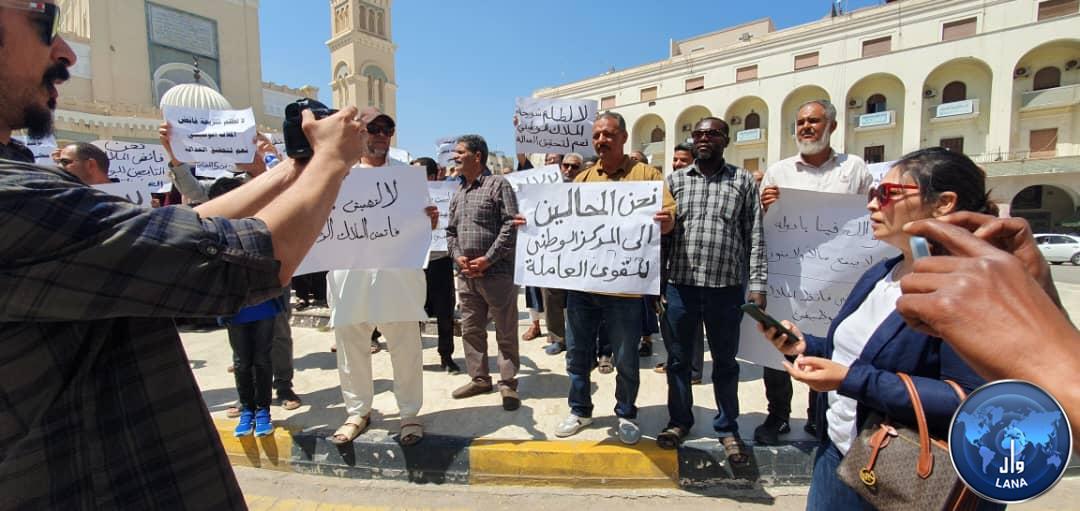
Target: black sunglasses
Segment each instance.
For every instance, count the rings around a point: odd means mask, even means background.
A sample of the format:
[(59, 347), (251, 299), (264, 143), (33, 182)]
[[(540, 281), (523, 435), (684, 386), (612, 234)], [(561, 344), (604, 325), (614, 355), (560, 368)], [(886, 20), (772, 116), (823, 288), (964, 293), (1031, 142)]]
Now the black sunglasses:
[(0, 7), (4, 7), (31, 12), (32, 21), (37, 25), (40, 37), (43, 43), (48, 46), (52, 45), (59, 31), (60, 15), (60, 9), (58, 5), (41, 2), (10, 0), (0, 1)]
[(561, 166), (562, 168), (566, 168), (570, 169), (577, 170), (581, 168), (581, 164), (562, 163)]
[(394, 128), (377, 123), (368, 123), (367, 132), (372, 135), (383, 135), (392, 136), (394, 132)]

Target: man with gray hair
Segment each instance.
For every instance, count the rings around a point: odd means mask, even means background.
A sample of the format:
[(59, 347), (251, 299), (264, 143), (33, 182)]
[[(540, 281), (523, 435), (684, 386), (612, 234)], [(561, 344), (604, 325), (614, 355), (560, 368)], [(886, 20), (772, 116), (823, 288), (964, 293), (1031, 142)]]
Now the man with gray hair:
[[(837, 129), (836, 108), (827, 100), (822, 99), (806, 102), (797, 109), (795, 138), (799, 154), (773, 164), (767, 170), (761, 182), (761, 202), (765, 210), (780, 199), (780, 187), (829, 193), (866, 194), (874, 181), (863, 159), (854, 155), (838, 153), (830, 147), (831, 135)], [(766, 445), (778, 444), (778, 435), (790, 432), (789, 422), (793, 391), (791, 379), (787, 372), (765, 367), (763, 375), (768, 403), (768, 416), (762, 425), (755, 429), (755, 442)], [(811, 390), (808, 414), (813, 417), (815, 399)], [(810, 421), (804, 429), (812, 435), (817, 435)]]

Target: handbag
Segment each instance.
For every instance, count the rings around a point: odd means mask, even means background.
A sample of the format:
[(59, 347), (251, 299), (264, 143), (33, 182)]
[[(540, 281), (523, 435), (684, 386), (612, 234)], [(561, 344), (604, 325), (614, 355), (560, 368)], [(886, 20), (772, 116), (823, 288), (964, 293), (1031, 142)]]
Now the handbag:
[[(974, 510), (982, 501), (964, 485), (952, 467), (947, 441), (930, 437), (925, 415), (918, 392), (909, 374), (897, 373), (909, 393), (918, 426), (914, 429), (877, 414), (870, 415), (837, 470), (840, 479), (868, 502), (881, 511), (936, 510), (959, 511)], [(966, 393), (954, 381), (946, 381), (963, 401)]]

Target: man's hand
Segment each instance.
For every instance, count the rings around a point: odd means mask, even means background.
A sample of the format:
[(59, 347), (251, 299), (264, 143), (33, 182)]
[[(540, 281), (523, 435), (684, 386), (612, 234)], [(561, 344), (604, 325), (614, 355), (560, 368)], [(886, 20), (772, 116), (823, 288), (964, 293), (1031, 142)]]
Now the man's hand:
[(654, 221), (658, 222), (660, 225), (661, 234), (669, 234), (674, 228), (674, 217), (668, 210), (662, 210), (654, 215)]
[(766, 210), (780, 198), (780, 192), (778, 187), (774, 185), (770, 185), (763, 188), (761, 192), (761, 204)]
[(309, 110), (302, 110), (302, 128), (307, 139), (311, 145), (313, 152), (317, 157), (333, 161), (343, 161), (347, 169), (352, 167), (360, 158), (367, 143), (366, 123), (362, 123), (357, 119), (358, 113), (357, 107), (347, 106), (337, 113), (324, 119), (316, 120), (313, 113)]
[(760, 309), (765, 310), (767, 305), (767, 298), (765, 293), (757, 292), (753, 292), (748, 295), (748, 301), (757, 305)]
[(513, 224), (515, 228), (520, 228), (527, 225), (527, 219), (523, 214), (519, 213), (514, 215), (513, 220)]
[(461, 275), (467, 278), (474, 278), (470, 268), (469, 259), (463, 256), (461, 256), (454, 259), (459, 269)]
[(486, 256), (482, 256), (469, 261), (470, 270), (474, 276), (479, 277), (483, 276), (483, 274), (490, 266), (490, 262)]
[(807, 385), (817, 392), (826, 392), (837, 390), (847, 374), (848, 367), (828, 359), (816, 357), (807, 357), (799, 356), (794, 364), (785, 361), (784, 366), (793, 378)]
[(171, 145), (170, 139), (171, 133), (171, 125), (167, 122), (163, 122), (159, 127), (159, 140), (164, 149), (165, 150), (170, 161), (169, 165), (173, 167), (180, 165), (182, 163), (175, 158)]
[[(273, 146), (264, 135), (257, 133), (254, 139), (256, 149), (252, 163), (243, 164), (239, 163), (235, 164), (237, 169), (248, 174), (253, 177), (257, 177), (266, 171), (267, 167), (264, 158), (267, 153), (266, 149), (266, 145), (273, 149)], [(275, 148), (274, 153), (277, 153)]]
[(431, 222), (431, 229), (433, 230), (437, 229), (439, 217), (439, 212), (437, 207), (433, 205), (428, 205), (430, 206), (425, 207), (425, 212), (428, 216)]

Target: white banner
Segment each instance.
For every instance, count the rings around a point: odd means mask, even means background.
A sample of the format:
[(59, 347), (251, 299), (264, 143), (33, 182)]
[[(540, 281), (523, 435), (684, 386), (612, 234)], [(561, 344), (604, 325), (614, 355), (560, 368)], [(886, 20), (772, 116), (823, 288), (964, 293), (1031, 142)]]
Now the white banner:
[(587, 157), (594, 153), (591, 141), (593, 126), (597, 114), (598, 102), (594, 100), (564, 100), (529, 98), (517, 98), (515, 116), (517, 120), (516, 127), (516, 153), (558, 153), (563, 154), (575, 152)]
[(171, 188), (171, 183), (167, 175), (169, 158), (162, 145), (110, 140), (99, 140), (92, 142), (105, 152), (110, 161), (109, 170), (109, 178), (124, 182), (140, 183), (148, 190), (152, 192), (168, 192)]
[(431, 234), (431, 242), (430, 251), (448, 251), (446, 235), (446, 228), (448, 224), (449, 216), (449, 208), (450, 202), (460, 186), (459, 182), (439, 181), (428, 182), (429, 195), (432, 203), (437, 206), (439, 213), (439, 219), (437, 228)]
[(163, 111), (166, 121), (171, 124), (170, 143), (176, 158), (180, 161), (189, 163), (200, 162), (241, 163), (252, 163), (256, 150), (255, 138), (256, 134), (256, 125), (253, 113), (250, 108), (243, 110), (206, 110), (176, 107), (164, 107)]
[(502, 176), (509, 182), (515, 193), (520, 191), (521, 185), (526, 184), (542, 184), (563, 183), (563, 177), (560, 170), (560, 165), (552, 165), (520, 171), (511, 172)]
[(518, 194), (519, 210), (526, 218), (527, 224), (519, 229), (516, 245), (515, 266), (515, 284), (596, 292), (659, 295), (660, 281), (660, 229), (652, 217), (662, 209), (662, 181), (642, 182), (594, 183), (563, 183), (524, 187)]
[[(768, 263), (768, 293), (767, 313), (779, 320), (791, 320), (802, 332), (825, 337), (831, 323), (844, 303), (854, 285), (865, 271), (882, 260), (900, 254), (896, 249), (885, 243), (874, 239), (866, 206), (866, 198), (860, 195), (830, 194), (782, 188), (781, 199), (770, 207), (764, 219)], [(745, 315), (741, 326), (739, 358), (761, 365), (782, 369), (782, 355), (757, 330), (756, 321)]]
[(429, 203), (427, 182), (424, 169), (410, 166), (393, 166), (376, 168), (354, 167), (344, 182), (330, 216), (316, 242), (295, 273), (297, 275), (328, 270), (395, 268), (422, 268), (426, 261), (431, 239), (431, 222), (425, 210)]
[(457, 137), (444, 137), (435, 141), (436, 151), (436, 160), (439, 165), (445, 168), (450, 168), (452, 165), (451, 159), (453, 156), (453, 152), (456, 145)]
[(38, 139), (25, 136), (16, 136), (14, 137), (29, 148), (33, 152), (36, 164), (53, 166), (57, 164), (52, 159), (52, 152), (58, 148), (56, 140), (54, 135), (51, 134), (43, 138)]
[(92, 187), (111, 195), (125, 198), (137, 206), (148, 208), (152, 207), (152, 196), (145, 186), (140, 183), (132, 182), (120, 182), (95, 185)]

